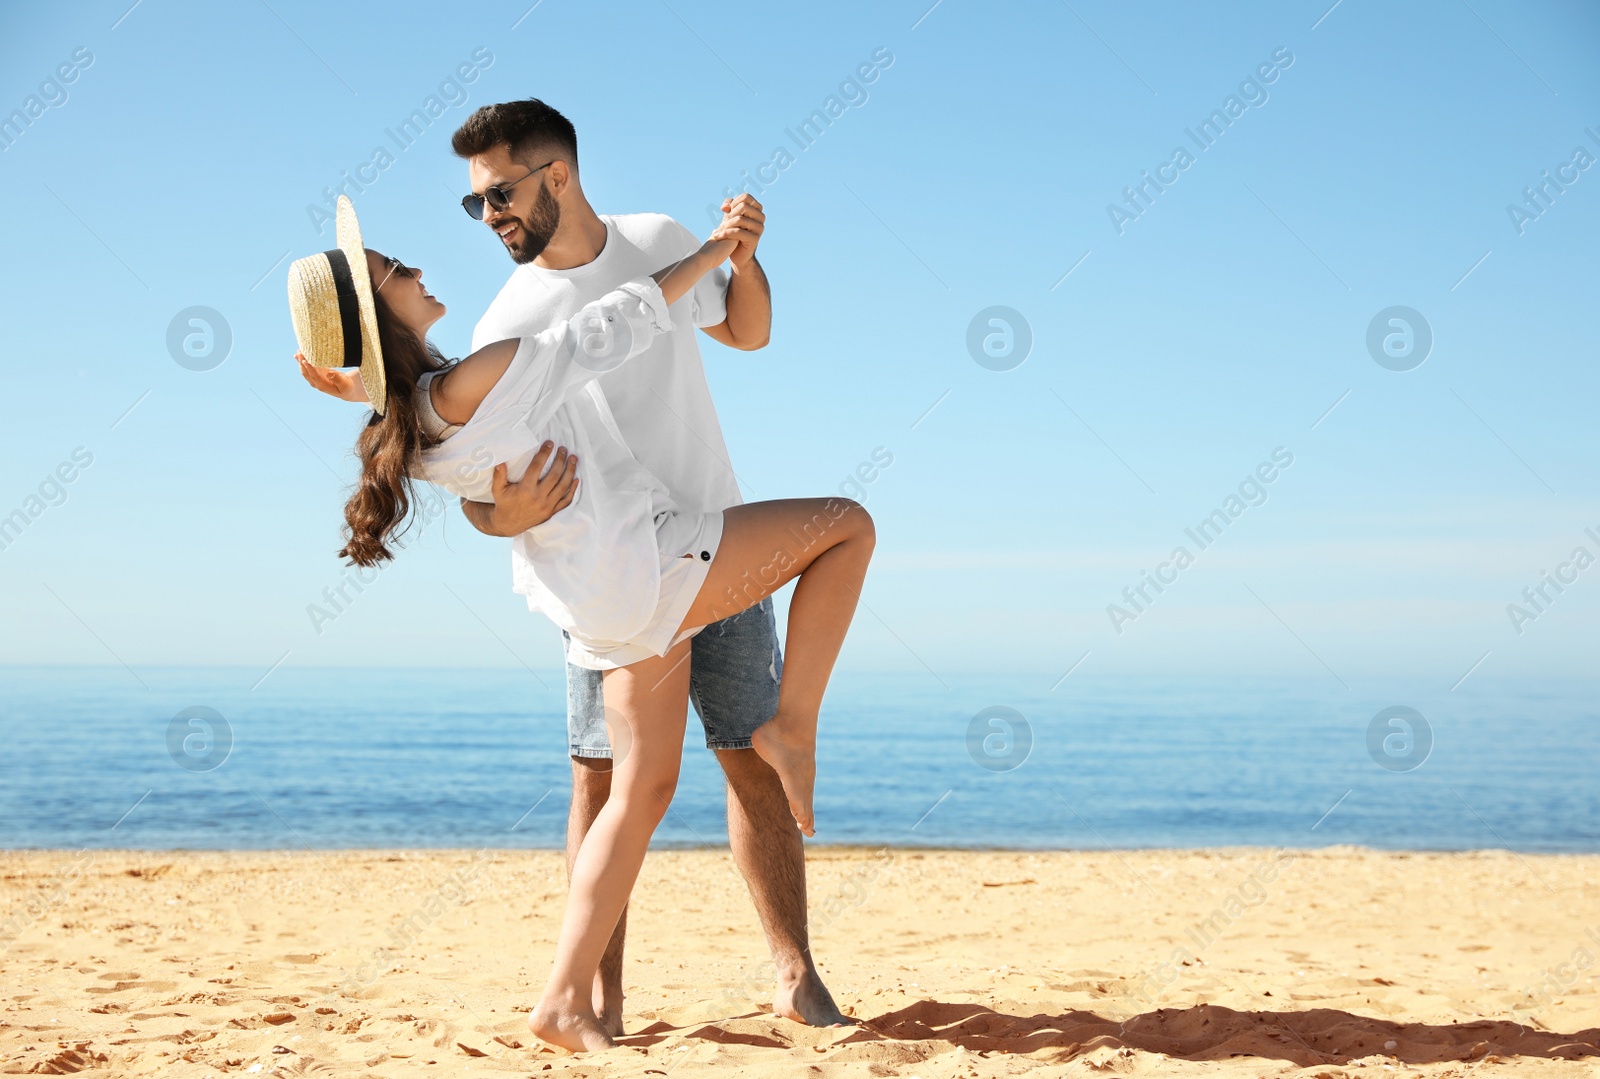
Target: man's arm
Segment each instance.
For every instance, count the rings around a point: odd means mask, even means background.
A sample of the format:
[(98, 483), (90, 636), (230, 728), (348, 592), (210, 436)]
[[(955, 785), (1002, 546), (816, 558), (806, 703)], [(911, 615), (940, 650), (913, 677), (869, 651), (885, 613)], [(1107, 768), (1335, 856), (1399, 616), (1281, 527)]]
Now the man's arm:
[(731, 277), (726, 296), (727, 318), (722, 324), (703, 328), (707, 335), (727, 346), (748, 351), (762, 348), (769, 343), (771, 324), (771, 298), (769, 282), (755, 255), (764, 227), (764, 213), (760, 203), (751, 194), (745, 193), (723, 203), (725, 236), (737, 237), (739, 243), (729, 258)]
[[(514, 483), (508, 481), (505, 463), (494, 466), (491, 488), (494, 504), (460, 500), (463, 513), (475, 529), (487, 535), (505, 537), (515, 536), (544, 522), (571, 503), (578, 485), (576, 470), (578, 459), (563, 447), (555, 447), (547, 441), (532, 460), (522, 481)], [(540, 472), (554, 451), (555, 457), (547, 473), (541, 477)]]

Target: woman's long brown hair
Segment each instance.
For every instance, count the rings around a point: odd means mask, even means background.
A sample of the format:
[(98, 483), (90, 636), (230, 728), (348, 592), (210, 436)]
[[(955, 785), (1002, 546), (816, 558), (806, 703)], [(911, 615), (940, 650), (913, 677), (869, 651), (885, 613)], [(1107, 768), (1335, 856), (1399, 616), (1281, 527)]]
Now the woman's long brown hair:
[(417, 382), (423, 374), (446, 367), (443, 357), (393, 314), (380, 294), (375, 294), (377, 321), (387, 384), (387, 401), (384, 415), (373, 413), (357, 439), (356, 452), (362, 463), (361, 477), (345, 508), (345, 545), (338, 555), (356, 566), (370, 567), (394, 558), (388, 546), (408, 529), (415, 499), (412, 475), (419, 466), (421, 452), (435, 444), (422, 430), (416, 404)]

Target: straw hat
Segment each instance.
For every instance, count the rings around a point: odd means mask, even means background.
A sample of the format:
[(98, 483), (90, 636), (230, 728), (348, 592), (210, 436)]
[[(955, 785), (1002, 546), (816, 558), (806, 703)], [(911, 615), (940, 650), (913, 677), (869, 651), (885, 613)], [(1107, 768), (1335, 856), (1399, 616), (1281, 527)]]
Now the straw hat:
[(341, 195), (336, 204), (336, 248), (292, 262), (288, 275), (288, 293), (292, 322), (301, 353), (316, 366), (327, 368), (358, 368), (370, 404), (381, 416), (386, 408), (386, 383), (371, 279), (357, 217), (350, 199)]

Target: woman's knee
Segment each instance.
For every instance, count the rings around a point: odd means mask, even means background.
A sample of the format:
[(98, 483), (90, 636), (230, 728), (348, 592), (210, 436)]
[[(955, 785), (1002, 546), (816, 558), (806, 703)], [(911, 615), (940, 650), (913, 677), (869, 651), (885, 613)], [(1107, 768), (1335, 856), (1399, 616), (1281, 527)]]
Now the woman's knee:
[(653, 771), (632, 777), (622, 792), (613, 792), (613, 797), (621, 797), (624, 803), (624, 810), (630, 814), (649, 819), (652, 825), (661, 821), (675, 793), (679, 774), (674, 770)]
[(846, 537), (849, 541), (856, 543), (869, 552), (875, 545), (875, 523), (869, 511), (860, 503), (852, 499), (840, 498), (835, 501), (843, 508), (838, 517), (839, 522), (848, 530)]

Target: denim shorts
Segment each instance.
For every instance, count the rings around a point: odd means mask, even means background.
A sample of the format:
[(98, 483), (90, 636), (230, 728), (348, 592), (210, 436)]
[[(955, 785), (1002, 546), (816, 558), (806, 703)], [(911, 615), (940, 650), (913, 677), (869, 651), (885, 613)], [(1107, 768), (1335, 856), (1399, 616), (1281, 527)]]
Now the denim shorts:
[[(749, 749), (754, 731), (777, 712), (783, 658), (777, 637), (771, 597), (736, 615), (706, 627), (691, 640), (690, 698), (705, 730), (707, 749), (715, 750)], [(572, 757), (611, 758), (612, 752), (605, 728), (601, 671), (568, 664), (567, 669), (569, 748)]]

